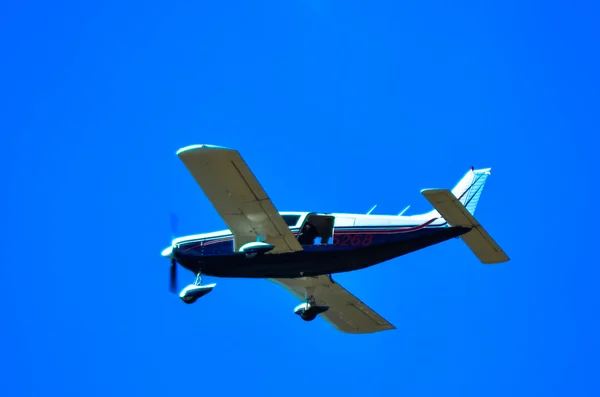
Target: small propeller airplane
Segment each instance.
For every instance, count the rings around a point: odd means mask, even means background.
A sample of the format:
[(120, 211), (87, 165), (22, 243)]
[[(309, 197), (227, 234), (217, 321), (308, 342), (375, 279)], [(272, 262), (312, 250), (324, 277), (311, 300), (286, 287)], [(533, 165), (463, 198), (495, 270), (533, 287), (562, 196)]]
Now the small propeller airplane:
[(171, 291), (176, 292), (176, 270), (178, 264), (196, 275), (195, 281), (180, 291), (179, 296), (183, 302), (190, 304), (212, 291), (216, 284), (202, 285), (202, 275), (224, 278), (264, 278), (281, 285), (303, 302), (293, 309), (304, 321), (312, 321), (319, 315), (340, 331), (355, 334), (364, 334), (394, 329), (395, 327), (334, 280), (333, 274), (363, 269), (453, 238), (459, 237), (483, 264), (504, 263), (510, 259), (473, 216), (490, 170), (471, 168), (453, 189), (425, 189), (420, 192), (430, 202), (434, 209), (424, 214), (404, 216), (406, 209), (397, 215), (372, 215), (371, 210), (366, 214), (304, 212), (279, 212), (273, 204), (237, 150), (206, 144), (185, 147), (176, 153), (222, 218), (229, 229), (208, 233), (175, 238), (169, 247), (162, 251), (162, 256), (171, 259)]

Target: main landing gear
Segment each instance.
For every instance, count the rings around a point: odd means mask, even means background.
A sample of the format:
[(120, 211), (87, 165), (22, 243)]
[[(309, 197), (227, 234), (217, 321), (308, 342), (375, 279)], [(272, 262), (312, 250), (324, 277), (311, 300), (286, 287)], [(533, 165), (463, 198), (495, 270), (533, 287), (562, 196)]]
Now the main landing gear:
[(206, 285), (201, 285), (202, 280), (201, 271), (196, 276), (194, 284), (189, 285), (183, 289), (181, 291), (179, 295), (182, 301), (188, 304), (194, 303), (198, 299), (204, 296), (213, 290), (217, 283)]
[(324, 312), (330, 308), (327, 306), (320, 306), (316, 305), (315, 297), (311, 296), (307, 297), (305, 302), (295, 307), (294, 310), (295, 314), (299, 315), (304, 321), (311, 321), (315, 319), (317, 315)]

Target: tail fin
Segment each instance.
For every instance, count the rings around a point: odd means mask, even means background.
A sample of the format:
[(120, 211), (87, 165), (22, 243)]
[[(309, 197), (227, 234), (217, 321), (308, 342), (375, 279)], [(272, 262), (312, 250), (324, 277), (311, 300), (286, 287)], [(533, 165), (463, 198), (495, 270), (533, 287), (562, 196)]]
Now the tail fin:
[(486, 181), (490, 173), (491, 168), (475, 170), (472, 166), (471, 168), (451, 191), (459, 201), (468, 211), (472, 215), (474, 215), (476, 207), (480, 198)]
[[(490, 173), (491, 168), (475, 170), (473, 166), (469, 170), (451, 191), (458, 200), (467, 210), (473, 216), (480, 198), (486, 181), (491, 172)], [(424, 215), (428, 217), (437, 217), (441, 216), (439, 212), (435, 208)]]

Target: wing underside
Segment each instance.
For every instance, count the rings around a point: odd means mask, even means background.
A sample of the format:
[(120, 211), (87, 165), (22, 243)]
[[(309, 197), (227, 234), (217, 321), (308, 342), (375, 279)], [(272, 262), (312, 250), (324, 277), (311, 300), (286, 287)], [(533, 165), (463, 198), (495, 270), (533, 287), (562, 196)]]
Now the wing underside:
[(273, 204), (268, 196), (237, 150), (208, 145), (194, 145), (179, 150), (177, 154), (185, 165), (234, 236), (234, 243), (236, 252), (245, 243), (257, 241), (257, 236), (276, 247), (269, 253), (301, 251), (302, 247), (290, 230), (288, 226)]
[[(276, 247), (270, 253), (301, 251), (302, 247), (257, 180), (237, 150), (208, 145), (195, 145), (178, 150), (178, 155), (234, 236), (236, 252), (245, 243), (256, 241), (258, 237)], [(320, 315), (340, 331), (357, 334), (362, 334), (394, 329), (395, 327), (379, 315), (339, 284), (333, 282), (326, 276), (290, 279), (270, 279), (286, 288), (300, 300), (304, 300), (306, 294), (314, 296), (317, 305), (329, 306), (329, 310)]]
[(394, 329), (395, 327), (339, 284), (331, 281), (328, 276), (320, 276), (292, 279), (269, 279), (284, 287), (299, 299), (304, 300), (306, 296), (314, 296), (316, 305), (329, 306), (329, 310), (319, 315), (333, 326), (343, 332), (357, 334), (365, 334)]

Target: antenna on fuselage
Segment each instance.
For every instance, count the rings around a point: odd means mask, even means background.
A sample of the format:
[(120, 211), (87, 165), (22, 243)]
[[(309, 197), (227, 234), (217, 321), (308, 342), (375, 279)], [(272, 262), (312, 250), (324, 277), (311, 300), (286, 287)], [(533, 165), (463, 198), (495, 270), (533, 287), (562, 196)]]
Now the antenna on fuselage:
[(367, 213), (368, 216), (377, 206), (377, 204), (373, 206)]
[(410, 205), (409, 205), (403, 209), (398, 215), (399, 216), (400, 216), (409, 209)]

